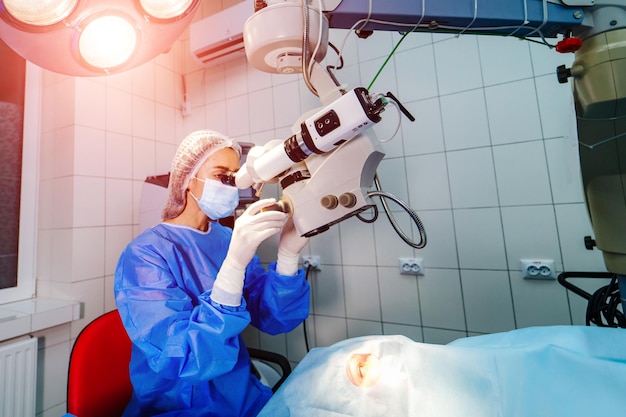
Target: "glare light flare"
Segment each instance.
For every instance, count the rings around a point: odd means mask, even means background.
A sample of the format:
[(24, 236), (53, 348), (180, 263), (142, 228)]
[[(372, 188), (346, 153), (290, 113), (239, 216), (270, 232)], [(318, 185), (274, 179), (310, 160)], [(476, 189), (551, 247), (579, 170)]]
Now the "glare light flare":
[(123, 17), (114, 15), (103, 15), (92, 20), (84, 26), (80, 34), (78, 45), (78, 49), (81, 56), (88, 64), (94, 67), (105, 69), (118, 67), (128, 61), (135, 51), (137, 43), (137, 33), (132, 23)]
[(194, 0), (140, 0), (140, 4), (145, 11), (152, 16), (159, 19), (168, 19), (175, 18), (185, 13), (193, 1)]
[(67, 17), (75, 7), (78, 0), (4, 0), (3, 4), (11, 16), (20, 21), (27, 24), (39, 26), (44, 26), (51, 25), (60, 21)]

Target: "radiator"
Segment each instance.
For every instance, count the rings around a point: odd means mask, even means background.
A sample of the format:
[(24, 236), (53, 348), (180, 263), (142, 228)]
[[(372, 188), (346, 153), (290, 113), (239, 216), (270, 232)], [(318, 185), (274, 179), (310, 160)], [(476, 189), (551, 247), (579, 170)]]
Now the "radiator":
[(37, 338), (27, 338), (5, 344), (0, 344), (0, 417), (35, 417), (36, 387), (37, 363)]

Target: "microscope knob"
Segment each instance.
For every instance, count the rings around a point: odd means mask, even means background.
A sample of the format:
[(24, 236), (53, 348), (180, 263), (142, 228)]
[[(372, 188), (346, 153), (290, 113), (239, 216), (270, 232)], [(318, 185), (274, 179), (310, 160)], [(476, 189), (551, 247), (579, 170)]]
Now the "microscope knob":
[(328, 209), (332, 209), (336, 208), (338, 204), (338, 200), (336, 196), (332, 195), (327, 195), (323, 197), (322, 197), (320, 201), (321, 205), (325, 208)]
[(344, 193), (339, 196), (339, 202), (342, 206), (347, 208), (351, 208), (355, 206), (357, 202), (357, 198), (353, 193), (347, 192), (348, 193)]
[(585, 236), (584, 239), (584, 244), (586, 249), (589, 250), (593, 250), (593, 248), (597, 246), (596, 241), (590, 236)]

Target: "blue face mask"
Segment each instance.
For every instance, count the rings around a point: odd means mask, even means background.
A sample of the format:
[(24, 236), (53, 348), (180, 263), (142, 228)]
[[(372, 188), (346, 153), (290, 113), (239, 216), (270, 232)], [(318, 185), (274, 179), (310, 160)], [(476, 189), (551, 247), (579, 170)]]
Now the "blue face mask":
[(239, 191), (236, 187), (223, 184), (219, 181), (211, 179), (201, 179), (196, 177), (196, 179), (204, 183), (204, 188), (200, 200), (190, 191), (190, 193), (196, 201), (201, 210), (211, 219), (218, 220), (226, 217), (232, 213), (239, 204)]

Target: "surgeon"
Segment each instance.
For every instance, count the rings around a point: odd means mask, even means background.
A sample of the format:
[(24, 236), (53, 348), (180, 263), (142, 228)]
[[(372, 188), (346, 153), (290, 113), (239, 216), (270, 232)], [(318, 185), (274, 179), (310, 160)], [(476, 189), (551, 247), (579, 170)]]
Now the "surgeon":
[[(290, 332), (308, 316), (310, 290), (303, 271), (298, 269), (299, 253), (308, 241), (297, 233), (290, 218), (283, 212), (261, 210), (275, 203), (274, 199), (259, 200), (248, 207), (235, 222), (233, 230), (222, 225), (216, 220), (229, 216), (238, 205), (238, 190), (219, 181), (223, 175), (239, 168), (241, 149), (236, 142), (217, 132), (205, 130), (191, 133), (179, 146), (172, 164), (167, 200), (161, 223), (145, 231), (133, 240), (122, 253), (115, 272), (115, 294), (118, 310), (132, 342), (130, 374), (134, 392), (123, 416), (256, 416), (273, 393), (251, 373), (249, 356), (241, 334), (249, 324), (268, 334)], [(255, 254), (260, 243), (277, 233), (279, 237), (277, 260), (266, 269)]]

